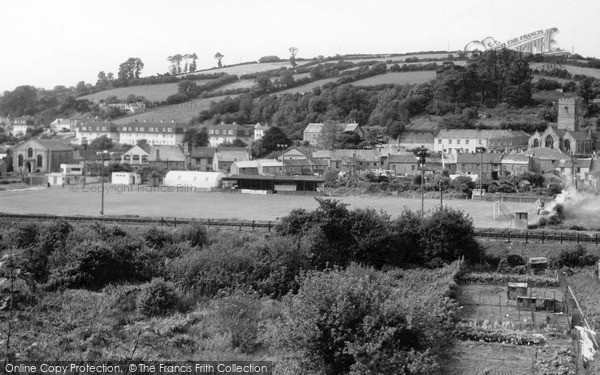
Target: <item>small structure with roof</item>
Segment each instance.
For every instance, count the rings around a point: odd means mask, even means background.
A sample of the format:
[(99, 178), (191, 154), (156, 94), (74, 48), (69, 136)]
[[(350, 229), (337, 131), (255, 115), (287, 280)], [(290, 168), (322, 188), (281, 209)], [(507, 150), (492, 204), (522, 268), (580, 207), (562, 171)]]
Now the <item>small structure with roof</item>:
[(142, 183), (142, 179), (140, 174), (135, 172), (112, 172), (111, 177), (111, 184), (128, 185), (138, 185)]
[(548, 258), (546, 257), (531, 257), (530, 259), (529, 257), (527, 264), (527, 268), (531, 275), (543, 274), (548, 267)]
[(519, 283), (521, 282), (507, 282), (507, 300), (512, 300), (516, 301), (518, 296), (531, 296), (531, 288), (529, 287), (527, 282)]

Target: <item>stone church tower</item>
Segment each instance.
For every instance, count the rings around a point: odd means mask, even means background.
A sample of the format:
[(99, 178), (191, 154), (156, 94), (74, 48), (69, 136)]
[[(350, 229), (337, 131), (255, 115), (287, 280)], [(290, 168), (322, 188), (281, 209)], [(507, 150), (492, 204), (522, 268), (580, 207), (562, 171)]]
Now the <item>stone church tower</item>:
[(581, 110), (582, 106), (582, 98), (558, 98), (558, 121), (557, 128), (566, 130), (575, 131), (579, 131), (579, 121), (582, 114)]

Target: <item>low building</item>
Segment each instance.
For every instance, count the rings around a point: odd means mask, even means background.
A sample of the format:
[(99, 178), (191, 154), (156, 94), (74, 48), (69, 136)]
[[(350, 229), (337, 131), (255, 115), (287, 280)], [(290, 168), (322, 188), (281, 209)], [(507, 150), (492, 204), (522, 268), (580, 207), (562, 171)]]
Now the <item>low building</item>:
[(542, 147), (538, 147), (526, 151), (520, 154), (532, 157), (532, 171), (544, 174), (547, 173), (556, 171), (561, 172), (561, 168), (563, 168), (562, 172), (565, 172), (564, 168), (566, 168), (566, 161), (571, 159), (571, 156), (565, 154), (558, 149), (554, 149)]
[(149, 165), (160, 169), (173, 170), (186, 170), (186, 157), (181, 146), (159, 145), (161, 146), (151, 146), (149, 151), (148, 162)]
[(295, 146), (287, 149), (283, 152), (283, 157), (286, 161), (287, 160), (308, 159), (311, 155), (311, 153), (310, 149), (303, 147), (299, 147)]
[(150, 149), (150, 145), (146, 144), (141, 144), (132, 147), (121, 155), (121, 163), (125, 163), (131, 165), (134, 170), (136, 170), (144, 166), (147, 166), (149, 162)]
[(76, 129), (77, 121), (73, 119), (56, 118), (50, 125), (50, 127), (53, 131), (58, 132), (74, 132)]
[(135, 172), (112, 172), (111, 177), (111, 184), (130, 185), (138, 185), (142, 183), (142, 179), (140, 174)]
[(106, 121), (92, 121), (88, 122), (82, 123), (75, 127), (75, 136), (78, 144), (89, 144), (96, 139), (100, 137), (105, 136), (111, 139), (116, 143), (120, 142), (119, 135), (117, 127), (114, 123)]
[(184, 189), (184, 191), (189, 191), (186, 189), (190, 188), (194, 190), (201, 190), (208, 191), (220, 187), (222, 178), (225, 176), (223, 173), (217, 172), (186, 171), (169, 171), (165, 176), (163, 184), (166, 186), (170, 186), (179, 189)]
[(212, 171), (213, 165), (213, 159), (217, 148), (211, 147), (196, 147), (189, 150), (188, 163), (188, 170), (207, 171)]
[(227, 183), (241, 190), (257, 190), (265, 192), (288, 192), (292, 191), (313, 192), (322, 191), (324, 183), (324, 179), (320, 177), (308, 176), (273, 176), (251, 175), (232, 175), (227, 177), (223, 177), (223, 184)]

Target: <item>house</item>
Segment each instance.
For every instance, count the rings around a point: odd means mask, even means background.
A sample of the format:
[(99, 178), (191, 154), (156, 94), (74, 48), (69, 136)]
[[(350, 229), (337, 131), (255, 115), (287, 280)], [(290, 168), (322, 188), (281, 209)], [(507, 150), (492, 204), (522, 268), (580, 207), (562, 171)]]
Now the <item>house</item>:
[(289, 160), (294, 159), (294, 160), (301, 159), (307, 159), (311, 156), (311, 152), (308, 148), (295, 146), (285, 150), (282, 155), (285, 160)]
[(76, 129), (76, 126), (78, 122), (77, 120), (72, 119), (56, 118), (50, 125), (50, 127), (53, 131), (58, 132), (66, 132), (73, 131), (73, 133)]
[(221, 186), (221, 180), (225, 175), (219, 172), (188, 171), (169, 171), (166, 175), (163, 182), (164, 186), (171, 186), (176, 187), (179, 189), (183, 188), (183, 191), (187, 191), (204, 190), (208, 191), (217, 188)]
[(315, 150), (312, 154), (312, 158), (317, 159), (326, 159), (330, 169), (339, 170), (346, 172), (352, 173), (360, 171), (375, 170), (382, 169), (383, 163), (380, 156), (380, 152), (372, 149), (368, 150), (337, 149), (335, 150)]
[[(319, 140), (324, 124), (322, 123), (309, 123), (303, 132), (303, 141), (308, 143), (313, 146), (318, 146)], [(361, 138), (364, 137), (364, 132), (358, 124), (354, 123), (348, 124), (339, 124), (339, 133), (352, 132), (358, 134)]]
[(505, 151), (514, 150), (519, 151), (527, 149), (530, 136), (526, 133), (522, 131), (502, 130), (486, 130), (464, 129), (450, 129), (446, 130), (440, 130), (435, 137), (434, 144), (434, 151), (448, 153), (475, 153), (478, 147), (483, 147), (488, 151)]
[(122, 158), (122, 153), (109, 151), (105, 152), (97, 150), (89, 149), (81, 149), (74, 152), (73, 162), (80, 164), (97, 163), (99, 164), (103, 162), (105, 166), (107, 166), (112, 163), (118, 163)]
[(127, 144), (136, 145), (140, 140), (144, 140), (151, 145), (168, 145), (173, 146), (180, 145), (183, 141), (185, 131), (189, 128), (189, 124), (176, 123), (175, 121), (167, 122), (145, 122), (135, 122), (121, 125), (117, 125), (118, 138), (118, 142), (122, 144)]
[(259, 175), (259, 164), (258, 160), (245, 160), (243, 161), (236, 161), (232, 163), (230, 170), (231, 174), (242, 175)]
[(533, 161), (530, 155), (516, 154), (511, 154), (509, 155), (503, 155), (501, 162), (501, 167), (502, 175), (504, 176), (519, 175), (533, 170)]
[(498, 153), (485, 153), (459, 153), (457, 156), (457, 172), (461, 173), (482, 175), (493, 180), (498, 180), (501, 172), (501, 166), (502, 154)]
[(247, 150), (242, 151), (238, 149), (239, 150), (232, 150), (235, 148), (224, 147), (215, 152), (213, 159), (213, 165), (212, 167), (214, 171), (220, 171), (230, 173), (231, 165), (237, 161), (241, 161), (250, 160), (249, 154)]
[(78, 144), (89, 144), (98, 137), (105, 136), (113, 140), (114, 142), (119, 143), (119, 135), (117, 127), (114, 123), (107, 121), (91, 121), (76, 125), (75, 130), (75, 136)]
[(592, 176), (591, 177), (592, 163), (592, 158), (586, 159), (573, 159), (574, 164), (573, 177), (577, 185), (578, 184), (591, 184)]
[(133, 169), (136, 170), (143, 166), (147, 166), (149, 161), (150, 149), (150, 145), (142, 143), (138, 145), (134, 146), (121, 155), (121, 163), (126, 163), (132, 166)]
[(215, 153), (217, 149), (213, 147), (195, 147), (188, 151), (188, 170), (207, 171), (212, 171), (213, 159)]
[(148, 162), (149, 165), (160, 169), (173, 170), (186, 170), (186, 157), (181, 146), (160, 145), (158, 146), (151, 146), (149, 151)]
[(561, 165), (562, 163), (563, 172), (566, 167), (566, 161), (571, 159), (570, 155), (566, 155), (558, 149), (554, 148), (554, 149), (542, 147), (538, 147), (526, 151), (520, 154), (532, 157), (532, 171), (544, 174), (549, 172), (560, 171)]
[(254, 139), (254, 128), (251, 126), (245, 126), (232, 123), (234, 124), (228, 124), (210, 125), (206, 127), (207, 129), (210, 147), (216, 147), (224, 143), (232, 143), (235, 139), (239, 139), (247, 144), (251, 143)]
[(398, 142), (397, 146), (402, 148), (406, 150), (412, 150), (418, 148), (422, 146), (426, 148), (430, 152), (434, 151), (434, 147), (435, 137), (433, 133), (427, 132), (423, 132), (410, 131), (404, 132), (398, 137)]
[(29, 116), (21, 116), (11, 120), (12, 126), (12, 133), (14, 136), (25, 135), (28, 129), (33, 129), (38, 123), (33, 117)]
[(74, 157), (73, 149), (68, 145), (60, 141), (44, 139), (31, 139), (13, 148), (13, 170), (17, 173), (26, 174), (34, 172), (46, 173), (57, 172), (60, 170), (60, 164), (64, 163), (69, 164), (73, 163)]
[(0, 158), (0, 178), (6, 178), (7, 174), (7, 170), (8, 168), (7, 163), (4, 158)]
[(253, 137), (254, 141), (262, 139), (262, 136), (263, 138), (265, 132), (269, 129), (269, 126), (267, 125), (262, 125), (259, 123), (258, 123), (254, 126), (254, 130)]

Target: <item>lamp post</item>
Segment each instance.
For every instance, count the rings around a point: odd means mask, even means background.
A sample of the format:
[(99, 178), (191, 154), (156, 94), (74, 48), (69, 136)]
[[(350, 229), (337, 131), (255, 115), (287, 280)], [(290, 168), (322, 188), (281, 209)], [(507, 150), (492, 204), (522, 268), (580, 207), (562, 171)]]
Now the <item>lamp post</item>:
[(483, 154), (486, 150), (484, 147), (480, 146), (481, 147), (476, 147), (476, 153), (478, 153), (480, 154), (480, 158), (479, 184), (480, 202), (482, 199), (482, 176), (483, 178), (482, 172), (483, 158)]
[(427, 150), (424, 146), (420, 146), (422, 147), (418, 148), (416, 154), (418, 158), (419, 166), (421, 170), (421, 218), (423, 221), (424, 215), (424, 169), (427, 155)]

